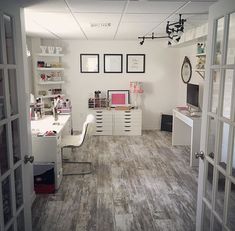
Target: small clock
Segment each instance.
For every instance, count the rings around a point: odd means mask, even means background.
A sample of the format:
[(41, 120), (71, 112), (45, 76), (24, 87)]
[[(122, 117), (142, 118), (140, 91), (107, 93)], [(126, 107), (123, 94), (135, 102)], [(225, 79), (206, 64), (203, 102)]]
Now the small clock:
[(187, 84), (187, 82), (188, 84), (190, 80), (192, 75), (192, 67), (189, 59), (186, 55), (185, 57), (181, 68), (181, 77), (183, 82)]

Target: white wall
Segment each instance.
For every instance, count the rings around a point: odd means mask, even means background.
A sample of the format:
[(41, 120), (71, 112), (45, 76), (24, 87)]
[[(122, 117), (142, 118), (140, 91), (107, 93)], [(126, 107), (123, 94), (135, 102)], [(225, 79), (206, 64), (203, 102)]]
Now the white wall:
[[(180, 64), (177, 68), (177, 76), (178, 80), (177, 87), (178, 94), (177, 95), (177, 105), (181, 106), (185, 106), (186, 104), (186, 86), (188, 86), (184, 83), (183, 82), (181, 78), (181, 67), (185, 56), (187, 56), (189, 58), (193, 69), (195, 69), (196, 63), (196, 51), (197, 47), (195, 43), (194, 45), (190, 45), (185, 47), (178, 48), (179, 50), (179, 60)], [(193, 70), (192, 73), (192, 77), (190, 81), (190, 83), (195, 84), (199, 84), (199, 105), (202, 110), (203, 92), (204, 79), (200, 76), (200, 75)]]
[[(65, 48), (63, 60), (66, 69), (65, 74), (66, 82), (65, 87), (67, 96), (72, 100), (73, 110), (73, 126), (75, 130), (80, 130), (86, 114), (88, 110), (87, 102), (89, 97), (93, 97), (93, 92), (96, 90), (101, 90), (106, 92), (109, 89), (129, 89), (129, 82), (134, 80), (144, 82), (143, 107), (143, 129), (160, 129), (160, 117), (161, 113), (171, 113), (173, 108), (177, 105), (177, 88), (179, 77), (178, 70), (181, 64), (181, 60), (179, 60), (179, 49), (174, 48), (170, 49), (166, 48), (166, 41), (146, 41), (144, 45), (140, 46), (138, 41), (88, 41), (68, 40), (64, 41), (58, 40), (54, 41), (50, 40), (42, 40), (42, 45), (61, 45)], [(121, 74), (111, 74), (103, 73), (103, 53), (110, 53), (112, 54), (119, 53), (124, 55), (124, 72)], [(80, 53), (96, 53), (100, 54), (100, 73), (96, 74), (88, 74), (80, 73), (79, 57)], [(130, 74), (126, 73), (126, 59), (125, 55), (129, 53), (139, 53), (146, 54), (146, 73), (142, 74)]]

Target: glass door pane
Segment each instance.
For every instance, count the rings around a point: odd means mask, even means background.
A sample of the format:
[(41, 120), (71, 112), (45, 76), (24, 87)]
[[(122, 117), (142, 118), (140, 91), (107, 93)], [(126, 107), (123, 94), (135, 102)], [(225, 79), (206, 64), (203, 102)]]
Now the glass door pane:
[(214, 64), (218, 65), (221, 64), (222, 60), (222, 55), (223, 43), (224, 27), (224, 18), (219, 18), (221, 19), (217, 20), (216, 27), (217, 25), (216, 36), (215, 51), (214, 60)]
[(233, 90), (233, 74), (234, 74), (233, 70), (226, 70), (225, 74), (224, 83), (223, 103), (223, 106), (222, 115), (227, 118), (230, 119), (231, 110), (231, 106)]
[(232, 173), (231, 174), (234, 178), (235, 176), (235, 131), (234, 133), (233, 144), (233, 146), (232, 157), (233, 155), (232, 160), (232, 164), (231, 162), (232, 166)]
[(207, 154), (210, 158), (214, 159), (215, 153), (216, 149), (215, 151), (216, 145), (216, 140), (217, 126), (215, 118), (211, 117), (209, 117), (208, 128), (208, 138), (207, 147), (207, 151), (206, 156)]
[(14, 115), (18, 113), (18, 103), (17, 88), (16, 71), (15, 69), (12, 69), (8, 70), (9, 89), (10, 97), (11, 114), (12, 115)]
[(1, 174), (3, 175), (9, 168), (9, 158), (8, 151), (7, 140), (7, 136), (6, 125), (2, 125), (4, 126), (0, 126), (0, 166)]
[(211, 102), (210, 111), (216, 114), (218, 110), (219, 103), (219, 99), (220, 83), (220, 72), (216, 70), (215, 69), (212, 73), (212, 85), (211, 98)]
[(17, 119), (11, 122), (12, 133), (13, 149), (13, 157), (14, 163), (17, 163), (21, 158), (20, 142), (19, 125), (19, 119)]
[(229, 124), (225, 123), (222, 123), (222, 129), (221, 127), (222, 133), (221, 136), (222, 134), (221, 140), (221, 144), (220, 149), (221, 147), (220, 153), (219, 160), (218, 164), (223, 168), (226, 169), (227, 165), (228, 157), (227, 159), (228, 153), (229, 136), (229, 131), (230, 127)]
[(224, 202), (225, 190), (225, 177), (222, 173), (218, 171), (218, 177), (216, 193), (215, 208), (215, 210), (221, 219), (222, 221), (223, 215)]
[(4, 70), (0, 69), (0, 119), (1, 121), (4, 117), (5, 119), (5, 87), (4, 78), (3, 71)]
[(234, 13), (230, 15), (229, 32), (228, 40), (227, 57), (227, 64), (235, 64), (235, 13)]
[(212, 193), (213, 177), (213, 173), (214, 167), (210, 162), (206, 162), (208, 163), (207, 174), (205, 185), (205, 197), (211, 204), (212, 198)]
[(24, 217), (24, 211), (21, 211), (17, 218), (17, 230), (20, 231), (24, 231), (25, 230)]
[(15, 64), (14, 44), (13, 36), (13, 20), (10, 16), (6, 15), (4, 15), (4, 20), (5, 38), (6, 47), (7, 59), (7, 64)]
[(12, 207), (11, 192), (10, 177), (7, 177), (2, 183), (2, 197), (3, 213), (4, 223), (5, 225), (11, 220), (12, 216)]
[(227, 227), (231, 230), (235, 230), (235, 184), (233, 183), (231, 183), (230, 190), (229, 199), (228, 208), (227, 212), (228, 210), (227, 223)]

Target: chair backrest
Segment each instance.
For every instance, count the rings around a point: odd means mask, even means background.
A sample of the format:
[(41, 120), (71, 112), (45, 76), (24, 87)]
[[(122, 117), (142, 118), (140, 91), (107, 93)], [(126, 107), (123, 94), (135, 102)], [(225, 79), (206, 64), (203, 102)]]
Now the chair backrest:
[(85, 139), (86, 139), (92, 135), (94, 131), (95, 125), (95, 116), (91, 114), (88, 114), (85, 121), (83, 125), (82, 133), (81, 134), (81, 140), (82, 138), (81, 146), (84, 143)]

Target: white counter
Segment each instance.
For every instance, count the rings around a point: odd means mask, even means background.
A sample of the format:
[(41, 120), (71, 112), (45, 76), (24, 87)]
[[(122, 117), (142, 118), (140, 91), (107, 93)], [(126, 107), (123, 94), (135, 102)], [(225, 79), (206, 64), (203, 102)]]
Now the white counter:
[(55, 121), (53, 116), (46, 116), (41, 119), (35, 121), (31, 121), (31, 128), (32, 134), (43, 133), (43, 134), (48, 131), (56, 131), (58, 135), (59, 134), (60, 134), (63, 129), (63, 128), (66, 124), (70, 118), (70, 115), (58, 115), (58, 119), (59, 120)]

